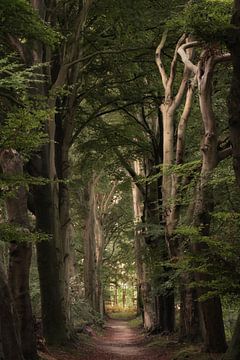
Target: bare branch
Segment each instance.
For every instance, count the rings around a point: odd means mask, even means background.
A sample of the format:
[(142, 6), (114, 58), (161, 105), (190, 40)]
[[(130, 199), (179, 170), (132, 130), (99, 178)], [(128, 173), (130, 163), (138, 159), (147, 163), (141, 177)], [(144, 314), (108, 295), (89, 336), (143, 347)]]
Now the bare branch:
[(184, 109), (179, 122), (178, 127), (177, 134), (176, 155), (176, 163), (180, 165), (183, 161), (184, 152), (185, 146), (185, 133), (187, 124), (191, 110), (192, 101), (195, 87), (197, 82), (196, 75), (195, 75), (191, 82), (190, 86), (189, 86), (187, 91)]
[(224, 53), (226, 54), (216, 55), (214, 58), (214, 65), (218, 64), (219, 63), (228, 62), (232, 60), (232, 57), (230, 53)]
[(155, 56), (155, 60), (159, 70), (159, 72), (161, 76), (163, 85), (165, 90), (166, 90), (167, 86), (168, 79), (163, 63), (161, 59), (161, 53), (164, 46), (166, 42), (167, 36), (167, 31), (164, 31), (161, 41), (156, 50)]
[(183, 44), (186, 39), (186, 34), (183, 34), (177, 43), (177, 44), (175, 48), (174, 56), (172, 62), (171, 61), (170, 74), (169, 79), (167, 83), (168, 92), (170, 93), (172, 90), (172, 86), (175, 78), (177, 62), (178, 52), (179, 47)]
[(200, 44), (199, 43), (198, 41), (193, 41), (184, 44), (180, 46), (178, 50), (178, 54), (179, 54), (183, 62), (188, 68), (191, 71), (195, 74), (197, 73), (198, 67), (190, 60), (188, 55), (187, 54), (186, 50), (188, 49), (196, 46)]
[(107, 213), (106, 212), (109, 207), (109, 205), (112, 200), (118, 184), (117, 180), (115, 180), (109, 193), (106, 199), (104, 199), (104, 201), (102, 205), (103, 205), (102, 208), (103, 213)]

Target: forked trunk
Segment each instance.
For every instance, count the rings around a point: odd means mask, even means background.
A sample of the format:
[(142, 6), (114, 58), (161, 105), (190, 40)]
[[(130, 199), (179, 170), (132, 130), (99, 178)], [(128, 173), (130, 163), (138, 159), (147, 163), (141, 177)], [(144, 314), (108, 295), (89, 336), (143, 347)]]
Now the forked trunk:
[[(201, 60), (199, 64), (198, 82), (199, 88), (199, 98), (200, 106), (204, 128), (204, 135), (201, 146), (202, 156), (202, 166), (199, 183), (197, 189), (193, 219), (193, 225), (199, 228), (199, 232), (201, 236), (210, 236), (210, 231), (211, 213), (214, 208), (214, 203), (212, 189), (209, 183), (212, 173), (218, 164), (217, 139), (217, 130), (215, 118), (212, 107), (212, 81), (214, 66), (214, 57), (208, 57), (210, 58)], [(227, 347), (226, 342), (220, 297), (218, 296), (199, 302), (203, 338), (206, 351), (213, 352), (225, 352)], [(203, 242), (200, 241), (193, 244), (193, 251), (197, 254), (202, 254), (209, 247)], [(209, 275), (196, 272), (195, 277), (198, 282), (208, 282), (211, 278)], [(206, 284), (205, 288), (199, 287), (197, 290), (198, 296), (204, 296), (209, 290)]]

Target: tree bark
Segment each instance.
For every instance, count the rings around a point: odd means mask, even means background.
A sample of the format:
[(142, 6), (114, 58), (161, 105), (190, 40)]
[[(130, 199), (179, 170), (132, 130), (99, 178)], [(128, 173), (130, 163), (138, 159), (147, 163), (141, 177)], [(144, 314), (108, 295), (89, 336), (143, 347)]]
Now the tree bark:
[(238, 318), (235, 327), (233, 335), (227, 351), (223, 358), (223, 360), (236, 360), (240, 359), (240, 345), (239, 347), (240, 341), (240, 315), (239, 313)]
[(89, 182), (87, 192), (84, 194), (87, 195), (87, 218), (84, 233), (84, 265), (85, 287), (85, 295), (93, 308), (103, 316), (104, 314), (103, 298), (102, 275), (102, 265), (104, 246), (104, 241), (103, 226), (99, 212), (99, 208), (101, 207), (97, 202), (96, 186), (100, 176), (93, 175), (91, 181)]
[[(180, 205), (178, 202), (179, 188), (182, 178), (173, 172), (170, 168), (175, 164), (180, 165), (184, 162), (185, 144), (185, 134), (191, 108), (195, 85), (195, 78), (192, 79), (192, 71), (184, 63), (184, 68), (181, 82), (176, 95), (174, 95), (173, 85), (176, 80), (176, 73), (178, 50), (181, 45), (189, 42), (185, 35), (181, 37), (176, 45), (174, 54), (171, 62), (169, 75), (167, 75), (161, 56), (162, 51), (168, 34), (164, 33), (161, 41), (156, 51), (156, 63), (158, 67), (165, 93), (164, 99), (160, 105), (160, 109), (162, 114), (163, 126), (163, 157), (162, 161), (163, 167), (162, 192), (162, 198), (163, 218), (165, 230), (165, 238), (168, 249), (169, 258), (176, 258), (180, 255), (179, 239), (174, 236), (174, 231), (178, 225), (180, 210)], [(191, 336), (195, 333), (195, 325), (193, 325), (198, 320), (197, 316), (193, 322), (192, 318), (180, 325), (181, 332), (179, 337), (183, 337), (183, 328), (184, 330), (184, 337)], [(186, 93), (184, 108), (181, 117), (176, 127), (176, 113), (183, 100)], [(182, 291), (182, 300), (181, 305), (185, 307), (183, 297), (185, 293)], [(192, 51), (190, 50), (188, 55), (191, 60), (192, 55)], [(175, 137), (175, 126), (177, 129), (177, 137)], [(186, 315), (191, 313), (182, 309)], [(180, 322), (183, 321), (183, 317), (180, 317)], [(189, 327), (185, 327), (186, 323), (188, 323)], [(190, 307), (189, 299), (188, 297), (188, 305)], [(195, 304), (190, 305), (194, 308)], [(189, 326), (192, 324), (194, 329)]]
[[(207, 49), (202, 52), (198, 65), (194, 65), (186, 55), (186, 49), (195, 46), (197, 42), (181, 45), (178, 51), (185, 65), (195, 73), (197, 77), (199, 92), (199, 100), (204, 130), (204, 135), (201, 146), (202, 158), (202, 165), (199, 183), (197, 188), (193, 218), (193, 225), (199, 229), (199, 236), (210, 236), (210, 231), (211, 213), (214, 207), (213, 195), (211, 187), (209, 183), (212, 173), (221, 159), (218, 152), (218, 148), (217, 127), (212, 105), (212, 81), (215, 67), (219, 62), (228, 61), (230, 57), (229, 54), (224, 54), (218, 55), (214, 49)], [(199, 304), (203, 338), (206, 351), (213, 352), (225, 352), (227, 347), (225, 336), (220, 297), (217, 296), (200, 302)], [(207, 244), (200, 240), (192, 245), (193, 251), (197, 254), (203, 254), (208, 247)], [(195, 277), (197, 281), (202, 281), (207, 282), (212, 278), (208, 274), (196, 273)], [(197, 289), (198, 296), (205, 295), (209, 290), (206, 284), (206, 288)]]
[[(54, 213), (53, 208), (51, 187), (48, 183), (44, 185), (33, 186), (32, 191), (33, 195), (36, 220), (36, 230), (45, 234), (49, 235), (49, 239), (42, 241), (37, 244), (37, 258), (40, 284), (41, 294), (41, 302), (43, 329), (44, 335), (49, 344), (57, 344), (66, 342), (68, 336), (68, 332), (64, 304), (64, 299), (63, 286), (60, 286), (60, 280), (62, 285), (65, 282), (59, 268), (59, 261), (57, 257), (53, 225), (53, 219)], [(42, 148), (41, 155), (32, 159), (28, 166), (28, 170), (32, 176), (41, 176), (47, 180), (49, 177), (49, 165), (48, 144)]]
[[(210, 185), (208, 184), (212, 173), (218, 164), (217, 137), (217, 131), (215, 118), (212, 107), (212, 80), (215, 63), (214, 56), (206, 57), (203, 56), (198, 65), (198, 74), (199, 100), (204, 128), (204, 135), (201, 146), (202, 156), (202, 167), (195, 202), (195, 207), (193, 217), (193, 225), (199, 228), (200, 236), (210, 236), (210, 231), (211, 213), (214, 207), (212, 190)], [(200, 301), (199, 305), (200, 311), (200, 317), (202, 325), (202, 332), (206, 351), (213, 352), (225, 352), (227, 347), (226, 343), (220, 298), (221, 297), (217, 296), (204, 301)], [(193, 244), (193, 251), (197, 254), (201, 254), (208, 248), (206, 244), (201, 241)], [(197, 281), (206, 281), (210, 280), (210, 276), (196, 272), (195, 276)], [(197, 289), (198, 296), (202, 296), (209, 290), (206, 285), (205, 289)]]
[[(142, 312), (144, 328), (148, 331), (154, 331), (156, 328), (156, 315), (154, 299), (152, 291), (152, 287), (146, 263), (144, 261), (144, 254), (146, 251), (146, 246), (143, 228), (139, 227), (144, 225), (140, 223), (142, 223), (143, 213), (143, 201), (142, 194), (136, 184), (133, 181), (132, 186), (133, 210), (134, 214), (135, 228), (135, 232), (134, 236), (135, 242), (135, 252), (137, 271), (138, 288), (138, 292), (140, 308)], [(138, 176), (141, 174), (141, 168), (140, 161), (134, 161), (134, 170)]]
[(18, 327), (14, 302), (12, 298), (5, 274), (0, 262), (0, 358), (3, 360), (24, 360), (21, 347), (20, 335), (19, 337)]
[[(36, 340), (35, 336), (33, 316), (30, 297), (29, 280), (29, 274), (31, 262), (32, 249), (31, 244), (23, 242), (18, 242), (17, 239), (11, 241), (9, 253), (9, 284), (15, 304), (18, 317), (21, 343), (23, 354), (26, 360), (32, 360), (37, 358)], [(6, 202), (8, 221), (10, 224), (22, 227), (23, 231), (28, 232), (30, 231), (30, 226), (28, 216), (27, 199), (28, 195), (24, 186), (20, 186), (12, 197), (7, 197)], [(23, 166), (22, 161), (18, 153), (13, 150), (3, 150), (0, 155), (0, 164), (5, 175), (12, 176), (23, 176)]]
[(189, 342), (196, 342), (203, 339), (201, 337), (199, 318), (199, 308), (196, 289), (192, 289), (188, 287), (190, 280), (188, 275), (182, 275), (181, 279), (182, 277), (180, 288), (180, 305), (179, 338), (180, 341)]

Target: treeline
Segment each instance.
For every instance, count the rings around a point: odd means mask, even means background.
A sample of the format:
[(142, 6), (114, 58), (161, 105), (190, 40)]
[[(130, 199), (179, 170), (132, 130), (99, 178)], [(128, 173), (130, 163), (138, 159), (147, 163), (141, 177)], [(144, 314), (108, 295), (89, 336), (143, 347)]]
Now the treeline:
[[(37, 358), (36, 336), (29, 283), (32, 247), (36, 248), (41, 300), (41, 318), (44, 336), (49, 345), (65, 344), (74, 334), (73, 302), (78, 296), (72, 292), (76, 272), (81, 271), (79, 283), (75, 284), (79, 295), (84, 287), (85, 300), (103, 318), (109, 289), (130, 282), (134, 285), (137, 273), (138, 311), (142, 313), (145, 330), (154, 333), (171, 333), (178, 329), (180, 341), (203, 342), (206, 352), (226, 353), (225, 359), (239, 359), (239, 318), (237, 322), (232, 341), (227, 349), (222, 308), (222, 298), (239, 299), (239, 190), (240, 178), (239, 151), (240, 107), (239, 20), (240, 2), (204, 0), (200, 2), (139, 0), (123, 1), (108, 0), (56, 1), (1, 0), (0, 4), (1, 28), (0, 92), (1, 108), (0, 112), (1, 218), (1, 240), (9, 249), (8, 256), (2, 251), (0, 274), (0, 355), (5, 360), (32, 360)], [(179, 324), (175, 320), (177, 305), (181, 306)]]

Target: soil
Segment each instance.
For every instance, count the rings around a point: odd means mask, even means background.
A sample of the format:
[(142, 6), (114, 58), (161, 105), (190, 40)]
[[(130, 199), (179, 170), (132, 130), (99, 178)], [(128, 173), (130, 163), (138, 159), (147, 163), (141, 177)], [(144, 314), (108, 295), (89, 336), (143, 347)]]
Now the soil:
[(65, 350), (59, 350), (50, 351), (52, 354), (40, 354), (44, 360), (125, 360), (170, 360), (171, 356), (166, 349), (156, 348), (151, 348), (147, 346), (148, 341), (140, 329), (131, 328), (129, 325), (127, 320), (116, 320), (110, 319), (106, 324), (104, 332), (101, 335), (93, 334), (88, 344), (85, 342), (80, 343), (76, 349), (67, 351)]

